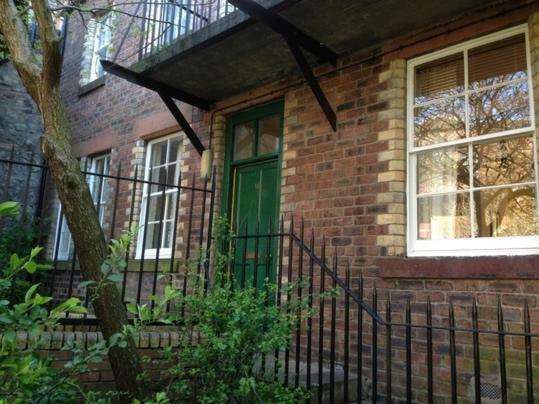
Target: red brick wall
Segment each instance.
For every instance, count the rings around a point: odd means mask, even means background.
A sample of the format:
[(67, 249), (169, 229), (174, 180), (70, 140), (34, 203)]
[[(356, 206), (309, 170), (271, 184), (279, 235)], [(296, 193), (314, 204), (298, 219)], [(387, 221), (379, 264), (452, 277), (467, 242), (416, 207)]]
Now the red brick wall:
[[(537, 257), (509, 260), (502, 257), (490, 259), (495, 271), (470, 259), (447, 259), (442, 262), (429, 258), (419, 263), (405, 258), (405, 114), (404, 75), (406, 59), (507, 27), (527, 22), (536, 5), (497, 17), (498, 10), (489, 10), (481, 15), (473, 15), (436, 29), (408, 35), (367, 50), (353, 52), (340, 59), (337, 71), (324, 67), (316, 69), (322, 87), (337, 114), (338, 130), (333, 132), (308, 87), (291, 77), (220, 102), (207, 114), (185, 106), (186, 112), (192, 112), (193, 127), (206, 144), (213, 126), (212, 141), (219, 177), (222, 178), (225, 116), (237, 111), (282, 97), (285, 105), (284, 138), (281, 196), (281, 212), (288, 222), (291, 215), (305, 218), (306, 233), (315, 228), (317, 252), (324, 235), (330, 248), (338, 253), (341, 263), (350, 263), (353, 286), (361, 273), (365, 276), (366, 297), (370, 298), (373, 284), (378, 287), (381, 311), (388, 296), (395, 306), (395, 318), (402, 318), (403, 303), (409, 299), (417, 321), (423, 322), (427, 298), (431, 298), (435, 324), (447, 324), (447, 314), (450, 300), (455, 306), (459, 325), (469, 324), (473, 296), (477, 297), (480, 318), (487, 319), (481, 325), (495, 327), (496, 302), (499, 295), (511, 328), (521, 327), (524, 299), (528, 300), (534, 331), (539, 332), (539, 269)], [(80, 97), (78, 93), (78, 71), (83, 33), (81, 24), (72, 23), (66, 48), (63, 88), (73, 130), (75, 146), (82, 156), (113, 148), (115, 152), (114, 163), (132, 169), (133, 147), (136, 141), (172, 132), (177, 128), (160, 101), (150, 92), (108, 75), (106, 85)], [(199, 169), (199, 157), (189, 144), (183, 158), (184, 172), (188, 178)], [(447, 358), (442, 355), (437, 359), (445, 364), (436, 373), (436, 380), (448, 381)], [(416, 354), (419, 362), (413, 370), (419, 379), (425, 374), (423, 353)], [(446, 271), (433, 277), (430, 270), (442, 265)], [(523, 344), (514, 338), (511, 347), (518, 350)], [(129, 193), (126, 189), (122, 203), (128, 204)], [(518, 271), (519, 265), (526, 265), (526, 272)], [(496, 274), (504, 273), (503, 280), (496, 279)], [(386, 257), (392, 257), (391, 265), (385, 262)]]

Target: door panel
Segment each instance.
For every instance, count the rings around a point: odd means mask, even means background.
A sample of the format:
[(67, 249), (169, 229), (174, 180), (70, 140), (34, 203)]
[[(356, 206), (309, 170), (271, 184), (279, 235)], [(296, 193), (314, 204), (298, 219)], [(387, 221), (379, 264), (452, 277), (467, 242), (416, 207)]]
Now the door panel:
[[(232, 222), (235, 232), (240, 237), (236, 243), (236, 247), (234, 265), (236, 282), (242, 285), (250, 285), (263, 288), (265, 278), (269, 278), (270, 282), (275, 282), (275, 256), (276, 240), (267, 236), (270, 231), (275, 234), (278, 223), (278, 165), (276, 159), (271, 161), (236, 167), (233, 173), (233, 191)], [(251, 237), (247, 240), (241, 238), (246, 228), (249, 235), (256, 235), (258, 229), (259, 238)]]

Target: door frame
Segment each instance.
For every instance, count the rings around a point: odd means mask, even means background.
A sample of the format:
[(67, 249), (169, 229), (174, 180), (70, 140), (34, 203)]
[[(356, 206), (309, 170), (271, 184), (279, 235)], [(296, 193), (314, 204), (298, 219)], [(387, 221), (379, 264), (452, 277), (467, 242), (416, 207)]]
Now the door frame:
[[(283, 135), (284, 121), (284, 100), (280, 100), (236, 113), (227, 118), (225, 138), (225, 146), (224, 167), (223, 184), (221, 202), (221, 215), (226, 216), (229, 221), (231, 220), (231, 210), (233, 203), (233, 191), (232, 187), (234, 179), (233, 174), (234, 169), (239, 166), (252, 164), (277, 158), (277, 188), (277, 200), (275, 216), (277, 219), (277, 226), (280, 210), (281, 177), (282, 165)], [(241, 160), (240, 162), (236, 163), (232, 161), (234, 134), (233, 130), (236, 125), (259, 119), (272, 114), (279, 114), (280, 118), (280, 138), (279, 147), (277, 153), (264, 156)], [(255, 126), (255, 141), (257, 140), (258, 132), (258, 125)]]

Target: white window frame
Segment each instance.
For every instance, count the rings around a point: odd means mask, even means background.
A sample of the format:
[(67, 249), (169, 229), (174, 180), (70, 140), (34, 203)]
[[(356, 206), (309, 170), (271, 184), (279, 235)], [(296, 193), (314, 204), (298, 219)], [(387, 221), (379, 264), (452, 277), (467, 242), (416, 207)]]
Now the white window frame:
[[(497, 255), (522, 255), (539, 253), (539, 235), (506, 237), (475, 237), (459, 239), (431, 240), (419, 240), (417, 224), (417, 152), (440, 149), (458, 145), (472, 145), (489, 140), (511, 138), (518, 134), (528, 134), (532, 136), (535, 191), (536, 191), (536, 206), (539, 216), (539, 203), (537, 149), (532, 77), (529, 43), (528, 24), (523, 24), (434, 52), (408, 61), (407, 66), (407, 115), (406, 119), (407, 153), (407, 248), (408, 256), (472, 256)], [(471, 138), (471, 137), (419, 147), (414, 147), (414, 90), (415, 68), (422, 64), (458, 53), (464, 53), (464, 61), (465, 87), (468, 82), (467, 53), (469, 49), (484, 45), (520, 34), (524, 34), (525, 40), (528, 77), (530, 121), (530, 126)], [(464, 88), (466, 130), (468, 135), (469, 127), (469, 94), (471, 90)], [(470, 161), (470, 173), (474, 171)], [(469, 213), (473, 216), (473, 210)], [(474, 203), (472, 198), (471, 207)]]
[(105, 76), (106, 72), (102, 68), (99, 61), (102, 57), (99, 52), (105, 48), (105, 58), (112, 41), (112, 31), (113, 17), (111, 12), (91, 19), (88, 23), (88, 28), (85, 39), (83, 55), (83, 64), (81, 72), (81, 85), (85, 85)]
[[(146, 214), (146, 210), (148, 206), (148, 196), (149, 184), (145, 183), (143, 187), (139, 223), (140, 228), (139, 235), (137, 240), (136, 259), (154, 259), (158, 257), (161, 259), (169, 259), (172, 255), (172, 248), (145, 248), (143, 253), (143, 245), (146, 234), (145, 224)], [(144, 182), (149, 180), (150, 169), (156, 167), (150, 167), (153, 147), (155, 144), (177, 138), (180, 142), (178, 150), (178, 157), (175, 163), (176, 164), (175, 177), (171, 183), (176, 184), (178, 183), (181, 166), (182, 153), (182, 138), (180, 133), (175, 133), (167, 136), (160, 137), (149, 142), (146, 147), (146, 151), (144, 171)], [(171, 194), (175, 195), (178, 191), (177, 185), (165, 190), (165, 195)], [(165, 198), (164, 217), (166, 217), (168, 210), (168, 198)], [(149, 195), (150, 197), (161, 195), (163, 191), (159, 191)], [(162, 226), (161, 244), (164, 239), (165, 226)], [(168, 161), (170, 149), (167, 144), (167, 152), (166, 161)], [(176, 225), (174, 217), (171, 219), (162, 222), (171, 222)], [(170, 199), (176, 201), (178, 197), (173, 197)], [(175, 240), (172, 240), (172, 246), (175, 246)], [(161, 223), (161, 221), (153, 221), (156, 223)], [(153, 178), (151, 182), (156, 182)], [(180, 206), (176, 206), (177, 211)]]
[[(54, 252), (58, 260), (69, 260), (73, 248), (73, 243), (71, 235), (65, 216), (62, 212), (62, 207), (60, 202), (58, 206), (55, 240)], [(99, 222), (102, 227), (104, 225), (106, 205), (108, 196), (105, 191), (105, 177), (95, 177), (89, 175), (86, 179), (88, 183), (93, 202), (96, 207), (99, 206)], [(90, 168), (89, 173), (96, 173), (97, 162), (104, 161), (104, 175), (110, 175), (110, 164), (111, 154), (107, 153), (95, 157), (90, 160)], [(94, 199), (95, 191), (101, 186), (99, 202), (97, 205)], [(64, 240), (65, 242), (66, 240), (67, 250), (59, 250)], [(92, 181), (92, 177), (97, 179), (96, 181)], [(103, 178), (103, 182), (98, 180)]]

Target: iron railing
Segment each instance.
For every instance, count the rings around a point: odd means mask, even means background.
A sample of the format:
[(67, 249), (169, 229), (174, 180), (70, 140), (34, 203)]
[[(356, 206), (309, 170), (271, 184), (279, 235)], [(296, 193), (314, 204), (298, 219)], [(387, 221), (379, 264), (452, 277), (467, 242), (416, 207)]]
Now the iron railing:
[[(304, 221), (295, 229), (292, 217), (288, 226), (281, 220), (280, 228), (261, 233), (259, 227), (237, 229), (230, 246), (236, 252), (228, 270), (238, 287), (260, 287), (266, 278), (275, 283), (276, 294), (270, 303), (289, 311), (291, 299), (305, 299), (315, 314), (297, 325), (286, 350), (264, 359), (264, 369), (290, 386), (304, 386), (313, 392), (312, 402), (438, 402), (532, 402), (539, 400), (539, 370), (537, 300), (532, 308), (525, 300), (520, 309), (505, 307), (495, 293), (488, 294), (495, 300), (491, 305), (477, 299), (473, 291), (468, 294), (469, 304), (451, 300), (449, 291), (443, 299), (433, 296), (431, 301), (428, 292), (408, 292), (408, 297), (389, 299), (394, 292), (401, 295), (407, 290), (375, 287), (376, 278), (362, 276), (359, 270), (336, 254), (329, 254), (325, 239), (314, 229), (305, 230)], [(141, 194), (145, 186), (162, 186), (162, 193), (174, 188), (177, 201), (173, 219), (173, 248), (166, 258), (157, 250), (151, 258), (132, 247), (126, 257), (127, 263), (120, 286), (124, 302), (146, 302), (150, 294), (159, 294), (162, 287), (159, 273), (173, 274), (185, 294), (189, 293), (188, 263), (202, 254), (194, 269), (208, 281), (210, 272), (215, 180), (201, 184), (193, 176), (189, 181), (170, 184), (143, 179), (139, 167), (134, 167), (132, 176), (124, 174), (118, 165), (107, 175), (84, 171), (88, 178), (97, 178), (99, 188), (108, 190), (107, 203), (96, 209), (106, 209), (104, 229), (109, 238), (117, 237), (122, 230), (136, 223), (148, 224), (148, 216), (141, 215)], [(54, 265), (46, 282), (58, 299), (77, 294), (87, 299), (84, 290), (76, 287), (80, 276), (75, 253), (69, 260), (58, 259), (58, 244), (62, 218), (45, 165), (36, 162), (33, 155), (23, 161), (12, 154), (0, 161), (1, 199), (15, 199), (20, 201), (27, 216), (40, 217), (38, 242), (49, 247), (48, 259)], [(64, 324), (77, 325), (96, 324), (92, 316), (76, 317), (63, 318)], [(296, 281), (300, 286), (292, 291), (284, 285)]]
[(169, 2), (161, 0), (149, 0), (143, 3), (142, 15), (144, 15), (139, 57), (141, 59), (150, 54), (169, 44), (179, 37), (191, 34), (220, 19), (232, 13), (237, 9), (225, 0), (180, 0)]
[[(375, 279), (363, 278), (360, 272), (351, 270), (348, 262), (341, 262), (335, 253), (328, 257), (325, 239), (312, 230), (306, 239), (303, 219), (298, 232), (294, 230), (293, 217), (288, 230), (281, 221), (280, 231), (273, 234), (250, 233), (244, 228), (235, 241), (241, 260), (234, 263), (235, 271), (241, 270), (240, 280), (269, 275), (272, 265), (276, 266), (277, 303), (307, 297), (310, 308), (315, 308), (317, 314), (298, 326), (291, 337), (290, 348), (274, 356), (276, 376), (289, 386), (304, 386), (313, 392), (312, 402), (403, 402), (523, 402), (532, 403), (539, 400), (539, 357), (537, 350), (539, 343), (539, 323), (531, 321), (529, 304), (525, 300), (520, 310), (504, 308), (499, 295), (493, 306), (479, 305), (474, 293), (469, 294), (470, 305), (449, 301), (431, 301), (427, 291), (422, 300), (412, 302), (411, 298), (391, 300), (389, 289), (377, 290)], [(245, 247), (244, 239), (271, 240), (260, 250), (258, 242), (251, 243), (254, 253)], [(277, 261), (265, 260), (269, 244), (278, 247)], [(293, 297), (283, 286), (287, 281), (302, 285)], [(264, 262), (263, 267), (251, 264), (251, 275), (245, 261)]]
[[(121, 272), (122, 278), (120, 283), (121, 295), (125, 304), (150, 302), (150, 296), (159, 294), (168, 280), (163, 275), (174, 275), (174, 282), (180, 282), (185, 294), (189, 289), (188, 267), (197, 257), (196, 272), (208, 280), (212, 237), (209, 223), (213, 222), (215, 179), (208, 181), (198, 180), (194, 174), (188, 181), (179, 176), (170, 182), (165, 178), (158, 181), (152, 179), (152, 169), (143, 175), (144, 169), (136, 164), (131, 176), (124, 173), (121, 166), (112, 167), (109, 174), (92, 172), (87, 165), (81, 170), (93, 189), (95, 207), (107, 239), (119, 238), (123, 231), (140, 226), (138, 233), (126, 252), (125, 258), (126, 266)], [(46, 247), (45, 254), (41, 258), (53, 267), (38, 280), (48, 288), (47, 292), (58, 301), (73, 296), (82, 298), (86, 307), (90, 309), (90, 315), (77, 316), (67, 314), (60, 322), (64, 324), (87, 326), (96, 324), (86, 288), (77, 286), (82, 279), (76, 250), (72, 245), (66, 222), (46, 165), (37, 161), (33, 154), (26, 159), (15, 159), (13, 150), (8, 158), (0, 158), (1, 200), (14, 200), (20, 203), (23, 212), (19, 219), (5, 219), (0, 224), (2, 231), (26, 231), (30, 228), (36, 236), (34, 244)], [(156, 221), (155, 214), (158, 220), (155, 226), (158, 235), (150, 241), (145, 231), (151, 221)], [(166, 203), (148, 201), (148, 189), (159, 190), (152, 195), (161, 201), (167, 200), (173, 209), (165, 209)], [(148, 248), (151, 241), (158, 243), (156, 248)], [(164, 240), (165, 236), (169, 238), (168, 245)], [(170, 231), (166, 231), (165, 226), (170, 226)], [(66, 243), (71, 247), (65, 249)]]

